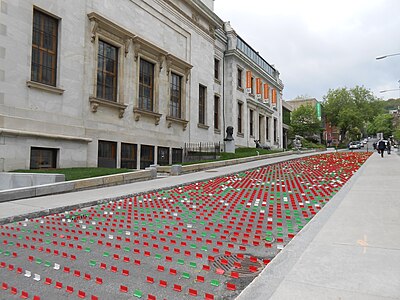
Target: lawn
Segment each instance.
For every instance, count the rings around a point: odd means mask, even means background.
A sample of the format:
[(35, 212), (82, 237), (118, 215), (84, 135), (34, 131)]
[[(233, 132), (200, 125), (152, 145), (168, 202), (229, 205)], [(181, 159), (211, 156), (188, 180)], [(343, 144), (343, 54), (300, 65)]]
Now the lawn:
[[(16, 170), (12, 172), (29, 173), (50, 173), (65, 174), (65, 180), (68, 181), (81, 179), (102, 176), (123, 173), (135, 171), (130, 169), (102, 168), (61, 168), (59, 169), (43, 169), (21, 170)], [(280, 151), (273, 150), (269, 150), (254, 148), (237, 148), (235, 153), (228, 153), (222, 152), (218, 160), (226, 160), (260, 155), (265, 154), (275, 153)], [(190, 164), (210, 162), (210, 160), (206, 161), (194, 162), (184, 163), (185, 165)]]
[(61, 168), (59, 169), (45, 169), (23, 170), (17, 170), (12, 172), (31, 173), (50, 173), (65, 174), (65, 180), (68, 181), (87, 178), (116, 174), (130, 172), (135, 170), (128, 169), (102, 168)]

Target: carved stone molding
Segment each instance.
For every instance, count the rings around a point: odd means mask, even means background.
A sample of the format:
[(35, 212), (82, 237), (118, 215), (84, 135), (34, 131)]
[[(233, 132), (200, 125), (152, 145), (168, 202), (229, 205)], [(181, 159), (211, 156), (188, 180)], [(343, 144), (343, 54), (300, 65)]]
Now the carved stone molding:
[(91, 111), (93, 112), (97, 112), (98, 106), (99, 108), (99, 103), (93, 102), (91, 102)]
[(171, 116), (167, 116), (166, 118), (167, 122), (167, 127), (169, 128), (171, 127), (173, 123), (177, 123), (182, 125), (183, 131), (185, 131), (189, 122), (188, 120), (180, 119), (181, 118), (176, 118)]
[(134, 56), (134, 60), (137, 61), (139, 56), (139, 53), (141, 46), (139, 43), (138, 44), (134, 38), (133, 41), (133, 48)]
[(44, 84), (37, 82), (31, 81), (27, 81), (27, 83), (26, 83), (29, 88), (33, 88), (44, 91), (56, 94), (61, 95), (63, 94), (65, 90), (58, 87), (56, 87)]
[(129, 52), (130, 45), (133, 43), (133, 39), (128, 37), (125, 40), (124, 46), (125, 50), (125, 58)]
[(162, 114), (160, 114), (155, 112), (144, 110), (139, 108), (135, 108), (133, 109), (134, 115), (134, 120), (136, 121), (140, 121), (141, 117), (147, 117), (154, 118), (154, 121), (155, 125), (159, 125), (159, 124)]
[(98, 27), (98, 23), (95, 19), (91, 19), (90, 21), (91, 29), (91, 42), (94, 43), (96, 38), (96, 35)]
[(94, 97), (90, 97), (89, 100), (92, 112), (95, 113), (97, 112), (99, 106), (103, 106), (111, 108), (116, 109), (118, 110), (118, 114), (119, 118), (122, 118), (126, 109), (127, 105), (119, 103), (101, 99)]
[(161, 54), (161, 55), (158, 56), (159, 69), (160, 73), (163, 68), (163, 64), (166, 59), (166, 56)]

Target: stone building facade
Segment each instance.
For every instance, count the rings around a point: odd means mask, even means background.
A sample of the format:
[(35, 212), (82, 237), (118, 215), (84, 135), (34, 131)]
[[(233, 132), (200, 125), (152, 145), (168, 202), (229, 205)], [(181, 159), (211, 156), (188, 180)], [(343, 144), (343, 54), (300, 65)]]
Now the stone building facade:
[[(281, 94), (283, 86), (275, 69), (270, 66), (225, 23), (214, 13), (212, 0), (93, 0), (68, 1), (48, 0), (1, 0), (0, 37), (0, 171), (35, 168), (93, 167), (98, 166), (111, 167), (144, 168), (152, 164), (181, 163), (184, 144), (194, 142), (223, 142), (226, 126), (241, 127), (237, 133), (236, 146), (254, 146), (253, 139), (269, 142), (276, 148), (281, 147)], [(249, 69), (257, 82), (268, 83), (275, 98), (274, 106), (238, 85)], [(238, 106), (242, 107), (238, 126)], [(238, 69), (242, 70), (240, 81), (238, 77)]]

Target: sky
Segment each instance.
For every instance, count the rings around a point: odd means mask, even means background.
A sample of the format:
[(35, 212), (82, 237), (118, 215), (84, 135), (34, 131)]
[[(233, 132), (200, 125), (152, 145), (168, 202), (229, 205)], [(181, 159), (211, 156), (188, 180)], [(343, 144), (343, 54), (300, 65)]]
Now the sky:
[(283, 100), (290, 100), (300, 96), (312, 97), (322, 102), (329, 89), (348, 88), (363, 86), (372, 92), (376, 97), (386, 100), (392, 98), (400, 98), (400, 90), (381, 93), (382, 90), (400, 89), (400, 54), (376, 61), (377, 56), (400, 53), (400, 0), (246, 0), (214, 0), (214, 11), (224, 22), (229, 21), (236, 33), (280, 72), (280, 79), (284, 82)]

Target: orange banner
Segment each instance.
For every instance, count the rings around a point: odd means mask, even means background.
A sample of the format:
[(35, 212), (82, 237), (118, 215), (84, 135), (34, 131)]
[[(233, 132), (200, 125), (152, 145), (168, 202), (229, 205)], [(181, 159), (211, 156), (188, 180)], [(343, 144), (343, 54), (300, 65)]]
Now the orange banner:
[(264, 86), (264, 99), (269, 99), (269, 87), (267, 83), (265, 83)]
[(256, 78), (256, 93), (257, 95), (261, 95), (261, 93), (262, 83), (261, 78)]
[(276, 105), (276, 99), (277, 101), (276, 96), (276, 90), (274, 89), (272, 89), (272, 104), (275, 105)]
[(246, 71), (246, 87), (247, 89), (251, 89), (252, 88), (251, 83), (252, 74), (251, 71)]

